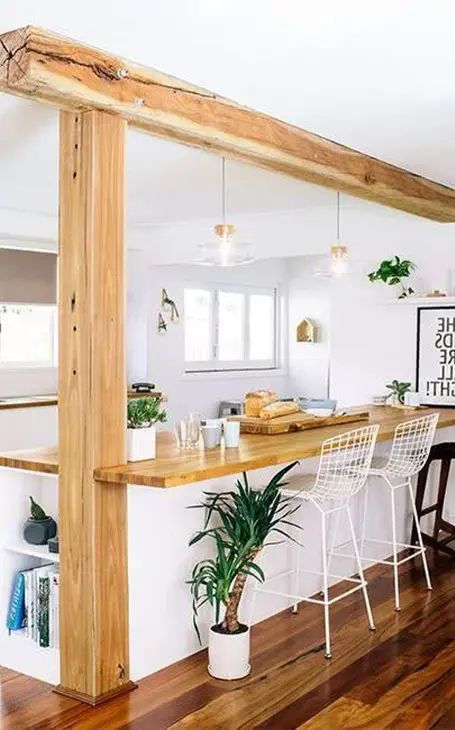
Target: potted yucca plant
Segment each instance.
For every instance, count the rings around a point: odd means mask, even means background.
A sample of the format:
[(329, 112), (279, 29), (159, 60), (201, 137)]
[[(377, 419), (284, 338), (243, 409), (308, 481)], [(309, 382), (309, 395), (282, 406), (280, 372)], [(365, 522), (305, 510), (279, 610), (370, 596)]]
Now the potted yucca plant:
[(136, 461), (150, 459), (154, 459), (156, 455), (156, 423), (165, 421), (167, 417), (166, 411), (162, 410), (160, 400), (157, 398), (145, 397), (128, 400), (127, 407), (127, 455), (128, 461)]
[[(249, 674), (250, 628), (239, 621), (239, 608), (248, 575), (263, 583), (265, 574), (255, 561), (265, 545), (275, 544), (282, 541), (267, 541), (273, 533), (293, 539), (286, 529), (290, 527), (300, 528), (290, 518), (300, 507), (292, 497), (284, 495), (280, 490), (286, 483), (282, 479), (298, 462), (294, 462), (280, 470), (262, 490), (250, 488), (245, 472), (242, 480), (237, 480), (234, 490), (220, 493), (205, 492), (202, 504), (196, 506), (205, 510), (205, 521), (203, 529), (197, 532), (190, 541), (190, 546), (206, 538), (214, 541), (215, 555), (198, 562), (194, 567), (189, 583), (193, 600), (193, 623), (199, 639), (198, 615), (201, 607), (207, 603), (214, 608), (215, 622), (209, 632), (209, 673), (219, 679), (238, 679)], [(211, 525), (214, 517), (217, 524)]]

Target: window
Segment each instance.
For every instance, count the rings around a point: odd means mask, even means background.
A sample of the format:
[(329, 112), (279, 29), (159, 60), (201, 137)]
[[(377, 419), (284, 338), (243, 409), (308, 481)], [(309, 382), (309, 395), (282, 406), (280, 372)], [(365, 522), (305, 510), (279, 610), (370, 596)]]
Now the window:
[(264, 289), (242, 286), (217, 286), (206, 285), (199, 287), (187, 287), (184, 292), (185, 352), (185, 368), (187, 372), (227, 370), (268, 369), (277, 367), (277, 294), (275, 289)]
[(56, 307), (44, 305), (10, 304), (0, 304), (0, 367), (6, 368), (29, 367), (52, 367), (56, 365), (57, 350), (56, 345)]

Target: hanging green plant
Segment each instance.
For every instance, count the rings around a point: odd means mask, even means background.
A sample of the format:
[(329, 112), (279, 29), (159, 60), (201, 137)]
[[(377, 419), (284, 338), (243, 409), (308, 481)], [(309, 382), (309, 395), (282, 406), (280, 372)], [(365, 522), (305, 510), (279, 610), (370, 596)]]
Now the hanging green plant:
[(400, 289), (400, 293), (397, 299), (403, 299), (415, 293), (411, 287), (404, 286), (403, 280), (411, 276), (412, 272), (416, 269), (416, 265), (411, 260), (401, 260), (397, 255), (392, 259), (382, 261), (376, 270), (368, 274), (368, 278), (370, 282), (380, 281), (391, 286), (399, 285)]

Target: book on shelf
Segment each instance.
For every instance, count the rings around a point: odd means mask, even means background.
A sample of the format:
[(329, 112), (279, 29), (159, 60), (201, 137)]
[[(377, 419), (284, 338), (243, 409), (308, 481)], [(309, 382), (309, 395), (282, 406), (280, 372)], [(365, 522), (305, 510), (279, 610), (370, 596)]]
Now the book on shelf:
[(7, 618), (7, 627), (9, 631), (14, 631), (22, 629), (25, 624), (25, 610), (24, 597), (25, 585), (23, 573), (18, 572), (15, 577), (10, 597)]
[(16, 574), (11, 593), (7, 619), (7, 626), (11, 631), (15, 628), (24, 628), (26, 637), (42, 647), (58, 647), (59, 629), (58, 615), (59, 607), (59, 580), (58, 565), (53, 563), (21, 571)]

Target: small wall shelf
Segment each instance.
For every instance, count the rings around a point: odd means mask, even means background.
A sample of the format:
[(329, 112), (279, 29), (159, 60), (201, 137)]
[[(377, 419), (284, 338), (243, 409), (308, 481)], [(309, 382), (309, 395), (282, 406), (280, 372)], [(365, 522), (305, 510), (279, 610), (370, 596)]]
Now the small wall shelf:
[(308, 318), (304, 318), (297, 326), (296, 331), (296, 341), (306, 343), (312, 343), (316, 342), (317, 334), (317, 329), (316, 325), (313, 320)]
[(429, 306), (427, 307), (436, 306), (455, 306), (455, 296), (448, 296), (444, 297), (408, 297), (404, 299), (400, 300), (396, 299), (391, 301), (392, 304), (397, 304), (401, 306)]
[(45, 561), (58, 563), (60, 559), (58, 553), (53, 553), (49, 551), (46, 545), (41, 545), (37, 546), (28, 544), (24, 540), (7, 544), (4, 547), (5, 550), (18, 554), (37, 558)]

